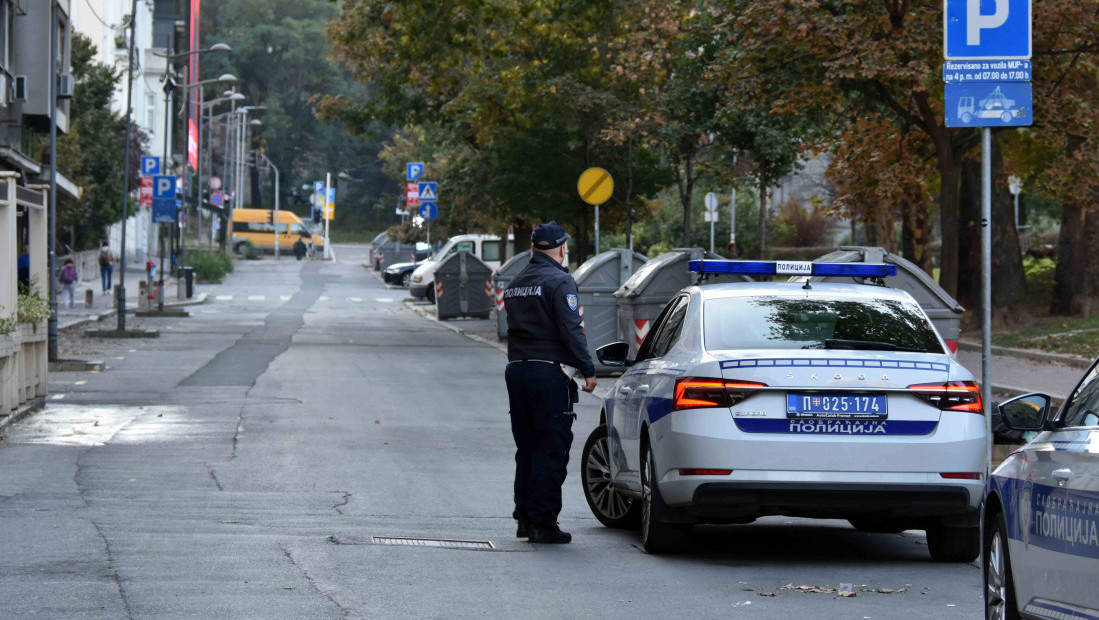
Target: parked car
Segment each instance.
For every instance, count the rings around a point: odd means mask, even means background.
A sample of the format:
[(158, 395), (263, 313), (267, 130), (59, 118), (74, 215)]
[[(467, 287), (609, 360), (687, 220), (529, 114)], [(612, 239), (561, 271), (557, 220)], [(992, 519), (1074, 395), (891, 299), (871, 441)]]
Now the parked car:
[(1017, 618), (1099, 618), (1099, 488), (1099, 362), (1094, 363), (1059, 409), (1051, 408), (1051, 398), (1044, 394), (1027, 394), (998, 405), (1003, 423), (1014, 431), (1038, 434), (1029, 442), (1010, 455), (993, 471), (984, 504), (984, 545), (985, 617), (1003, 620)]
[(410, 284), (413, 271), (425, 262), (423, 259), (417, 262), (396, 263), (390, 266), (383, 272), (383, 281), (388, 284), (403, 286), (407, 288)]
[[(929, 553), (937, 561), (973, 561), (980, 551), (979, 509), (984, 493), (986, 434), (979, 389), (973, 376), (952, 355), (922, 308), (907, 292), (873, 284), (896, 267), (892, 265), (785, 263), (779, 273), (850, 275), (867, 283), (752, 282), (706, 284), (684, 288), (664, 307), (632, 361), (627, 343), (613, 343), (596, 351), (602, 364), (625, 369), (604, 399), (600, 423), (588, 439), (581, 457), (582, 488), (595, 517), (609, 527), (630, 527), (640, 522), (643, 547), (650, 553), (675, 551), (698, 523), (748, 523), (767, 515), (846, 519), (857, 529), (874, 532), (926, 529)], [(767, 274), (747, 267), (777, 267), (763, 261), (691, 261), (692, 269), (702, 274)]]
[(482, 260), (494, 270), (500, 267), (504, 253), (503, 241), (497, 235), (479, 234), (468, 234), (452, 237), (429, 259), (413, 271), (409, 288), (411, 295), (417, 299), (426, 299), (431, 302), (435, 300), (434, 277), (435, 267), (441, 259), (450, 254), (461, 251), (468, 251)]

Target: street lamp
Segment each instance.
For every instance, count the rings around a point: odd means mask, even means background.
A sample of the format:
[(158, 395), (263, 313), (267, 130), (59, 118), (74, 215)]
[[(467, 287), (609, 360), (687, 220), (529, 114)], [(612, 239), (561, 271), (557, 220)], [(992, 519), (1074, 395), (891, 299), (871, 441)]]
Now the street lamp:
[[(207, 134), (206, 149), (210, 159), (209, 168), (212, 178), (213, 166), (213, 151), (212, 147), (213, 129), (213, 109), (217, 104), (228, 101), (235, 106), (236, 102), (247, 99), (244, 94), (230, 90), (224, 92), (222, 96), (200, 104), (200, 122), (202, 117), (202, 108), (208, 109)], [(203, 177), (200, 173), (197, 180), (199, 199), (197, 206), (198, 219), (197, 238), (201, 240), (202, 236), (201, 229), (201, 222)], [(199, 160), (200, 166), (204, 166), (206, 157), (200, 156)], [(202, 143), (202, 136), (200, 132), (199, 137), (200, 148)], [(211, 187), (211, 191), (215, 188)]]

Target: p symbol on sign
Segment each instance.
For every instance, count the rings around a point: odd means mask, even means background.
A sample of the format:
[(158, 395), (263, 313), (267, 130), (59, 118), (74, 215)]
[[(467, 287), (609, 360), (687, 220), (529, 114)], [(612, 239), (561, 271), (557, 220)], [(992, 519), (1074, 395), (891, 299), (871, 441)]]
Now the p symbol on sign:
[(995, 11), (991, 14), (981, 14), (982, 0), (967, 0), (967, 17), (966, 21), (967, 33), (967, 45), (975, 46), (981, 44), (981, 31), (987, 29), (995, 29), (1004, 25), (1009, 18), (1009, 0), (991, 0)]
[(158, 175), (160, 171), (159, 158), (154, 156), (143, 156), (141, 159), (141, 173), (144, 175)]
[(160, 177), (156, 177), (156, 185), (154, 195), (157, 197), (174, 197), (175, 183), (174, 178), (169, 176), (162, 176)]

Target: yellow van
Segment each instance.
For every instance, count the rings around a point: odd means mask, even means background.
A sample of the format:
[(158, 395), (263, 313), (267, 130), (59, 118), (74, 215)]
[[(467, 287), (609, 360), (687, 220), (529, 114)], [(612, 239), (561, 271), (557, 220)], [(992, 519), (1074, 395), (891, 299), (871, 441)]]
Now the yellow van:
[[(273, 251), (275, 247), (275, 237), (274, 210), (240, 208), (233, 210), (232, 239), (232, 249), (240, 254), (246, 241), (250, 242), (259, 249)], [(280, 252), (292, 253), (292, 246), (301, 236), (306, 244), (312, 244), (318, 252), (323, 250), (325, 240), (322, 235), (311, 233), (309, 229), (295, 213), (281, 209), (278, 213), (278, 239)]]

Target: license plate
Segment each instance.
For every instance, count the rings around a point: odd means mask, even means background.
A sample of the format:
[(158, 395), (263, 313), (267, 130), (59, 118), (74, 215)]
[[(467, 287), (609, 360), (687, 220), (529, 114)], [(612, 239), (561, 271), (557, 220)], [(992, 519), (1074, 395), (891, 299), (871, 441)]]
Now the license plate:
[(857, 394), (799, 393), (788, 393), (787, 398), (787, 418), (796, 419), (814, 419), (883, 420), (887, 418), (887, 397), (883, 395)]

